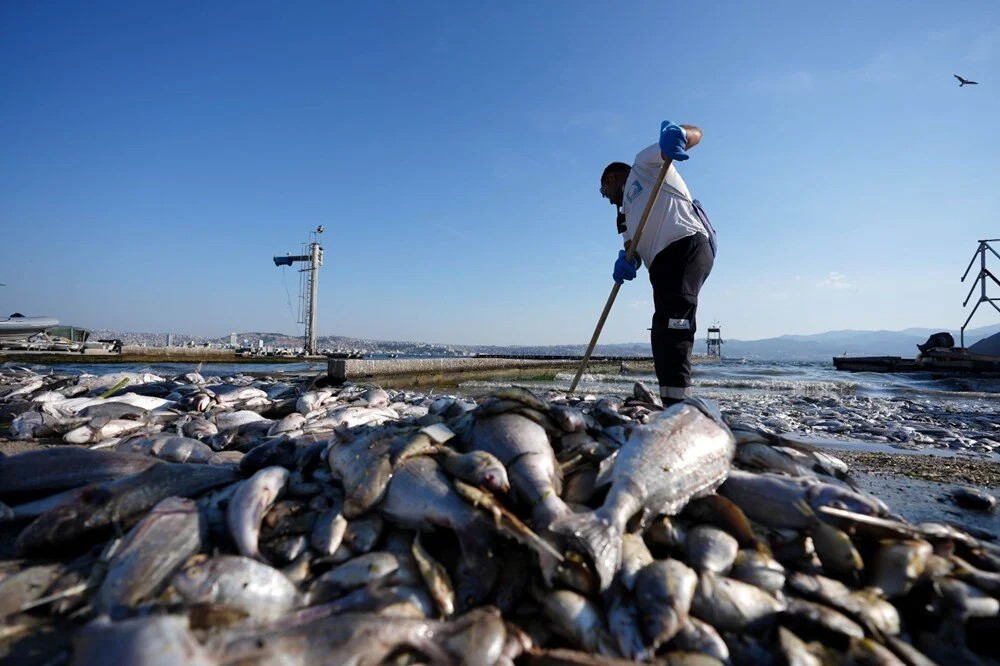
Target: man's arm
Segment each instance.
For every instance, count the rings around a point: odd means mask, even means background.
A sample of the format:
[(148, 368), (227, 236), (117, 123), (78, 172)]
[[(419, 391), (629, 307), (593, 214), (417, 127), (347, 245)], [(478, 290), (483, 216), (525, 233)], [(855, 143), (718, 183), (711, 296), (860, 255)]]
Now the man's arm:
[(687, 139), (687, 143), (685, 147), (685, 151), (691, 149), (699, 143), (703, 135), (701, 130), (698, 126), (681, 124), (680, 126), (685, 130), (685, 135)]

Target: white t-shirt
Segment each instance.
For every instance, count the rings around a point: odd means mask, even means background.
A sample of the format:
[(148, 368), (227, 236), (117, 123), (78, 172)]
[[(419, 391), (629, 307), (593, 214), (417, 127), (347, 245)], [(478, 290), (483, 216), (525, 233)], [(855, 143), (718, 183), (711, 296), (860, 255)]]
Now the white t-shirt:
[[(693, 234), (700, 233), (708, 237), (706, 229), (694, 211), (691, 194), (674, 164), (671, 164), (656, 202), (650, 214), (637, 247), (636, 252), (648, 268), (658, 253), (670, 244)], [(657, 143), (640, 152), (637, 156), (625, 185), (622, 210), (625, 216), (626, 230), (622, 235), (625, 240), (630, 240), (638, 226), (663, 162)]]

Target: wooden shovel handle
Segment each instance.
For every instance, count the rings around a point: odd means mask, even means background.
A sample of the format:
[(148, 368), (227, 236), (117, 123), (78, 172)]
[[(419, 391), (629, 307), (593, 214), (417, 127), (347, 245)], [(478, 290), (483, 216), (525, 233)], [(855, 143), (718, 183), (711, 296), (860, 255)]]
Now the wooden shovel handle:
[[(657, 199), (668, 171), (672, 163), (672, 159), (666, 159), (659, 172), (656, 183), (644, 210), (638, 226), (632, 238), (626, 254), (626, 260), (631, 261), (637, 247), (649, 215)], [(620, 288), (622, 283), (615, 283), (609, 296), (587, 349), (576, 374), (569, 389), (569, 394), (574, 392), (594, 350), (606, 320)]]

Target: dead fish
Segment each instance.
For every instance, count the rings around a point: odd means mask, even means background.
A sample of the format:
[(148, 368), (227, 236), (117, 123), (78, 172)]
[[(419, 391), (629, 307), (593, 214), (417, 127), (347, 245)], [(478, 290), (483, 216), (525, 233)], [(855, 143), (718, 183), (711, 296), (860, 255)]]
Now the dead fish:
[(822, 666), (823, 661), (811, 651), (806, 643), (800, 638), (787, 628), (780, 626), (778, 629), (778, 644), (785, 659), (790, 666)]
[(101, 617), (84, 626), (74, 635), (72, 666), (98, 664), (113, 666), (213, 666), (217, 663), (201, 646), (190, 633), (188, 618), (183, 616), (157, 615), (112, 623), (107, 617)]
[(635, 584), (635, 598), (642, 620), (642, 626), (649, 645), (654, 652), (662, 645), (670, 641), (680, 630), (687, 620), (698, 581), (698, 574), (679, 560), (667, 559), (653, 562), (642, 569), (636, 577)]
[(84, 408), (77, 412), (79, 416), (91, 418), (100, 417), (105, 417), (111, 419), (128, 419), (141, 420), (149, 415), (149, 410), (136, 406), (124, 403), (116, 402), (103, 402), (105, 403), (92, 404)]
[(260, 559), (258, 544), (261, 526), (264, 516), (281, 495), (289, 476), (288, 469), (275, 466), (262, 469), (249, 479), (241, 484), (230, 501), (227, 510), (227, 523), (232, 537), (240, 554), (256, 559)]
[(922, 540), (906, 540), (902, 541), (883, 541), (875, 557), (871, 578), (871, 584), (881, 590), (886, 598), (891, 599), (904, 595), (923, 572), (928, 558), (933, 552), (932, 544)]
[(531, 509), (534, 529), (544, 531), (555, 518), (568, 515), (572, 512), (561, 498), (562, 482), (561, 473), (545, 429), (533, 421), (517, 413), (502, 413), (485, 418), (476, 418), (469, 437), (472, 449), (486, 452), (496, 457), (506, 468), (509, 481), (520, 504)]
[(588, 504), (597, 493), (596, 481), (599, 471), (591, 465), (587, 465), (570, 473), (564, 469), (565, 479), (564, 483), (563, 498), (568, 504)]
[(962, 622), (970, 618), (994, 617), (1000, 614), (1000, 601), (976, 587), (955, 579), (947, 578), (934, 583), (941, 601), (939, 603), (945, 614), (949, 614)]
[(579, 432), (583, 432), (586, 428), (586, 423), (584, 414), (579, 410), (574, 408), (557, 405), (551, 405), (549, 409), (549, 414), (553, 421), (564, 431), (568, 433)]
[(646, 646), (640, 624), (639, 613), (631, 597), (621, 584), (617, 582), (602, 596), (607, 615), (607, 621), (609, 632), (614, 640), (620, 654), (626, 658), (636, 661), (648, 661), (651, 655), (650, 651)]
[(815, 512), (825, 506), (838, 506), (860, 514), (875, 516), (881, 511), (879, 505), (869, 498), (836, 485), (821, 482), (812, 477), (789, 477), (767, 473), (759, 474), (733, 470), (718, 492), (736, 503), (749, 518), (760, 524), (777, 529), (806, 529), (811, 519), (800, 510), (798, 502), (805, 501)]
[(381, 536), (384, 528), (384, 523), (382, 517), (376, 514), (349, 521), (342, 542), (342, 546), (347, 546), (355, 553), (365, 553), (371, 551)]
[(641, 570), (653, 563), (654, 559), (641, 535), (626, 532), (623, 536), (622, 551), (622, 564), (618, 573), (619, 578), (626, 589), (632, 592), (635, 588), (636, 579)]
[(880, 591), (874, 588), (867, 588), (860, 590), (852, 590), (839, 581), (826, 577), (795, 572), (788, 579), (788, 589), (798, 595), (819, 601), (841, 611), (860, 622), (863, 626), (873, 628), (883, 635), (898, 635), (902, 626), (897, 608), (880, 596)]
[(107, 439), (117, 437), (149, 427), (147, 423), (130, 419), (110, 419), (106, 417), (95, 417), (86, 425), (82, 425), (66, 433), (63, 437), (64, 442), (75, 444), (81, 444), (98, 442)]
[(298, 412), (287, 415), (270, 427), (268, 431), (269, 436), (274, 436), (291, 432), (301, 429), (306, 420), (306, 416)]
[(669, 517), (664, 516), (657, 519), (649, 526), (646, 532), (646, 536), (649, 540), (651, 544), (665, 548), (674, 551), (682, 551), (687, 537), (687, 529), (682, 525)]
[(320, 556), (329, 556), (334, 554), (340, 546), (349, 524), (340, 509), (336, 508), (326, 511), (319, 516), (310, 535), (310, 545)]
[(156, 462), (147, 456), (109, 451), (93, 451), (86, 449), (66, 447), (31, 451), (6, 457), (0, 467), (0, 496), (5, 498), (32, 493), (59, 491), (130, 476), (147, 469)]
[(843, 663), (850, 665), (905, 666), (904, 662), (899, 659), (892, 651), (869, 638), (852, 638)]
[(195, 439), (184, 437), (175, 436), (167, 439), (161, 446), (156, 456), (163, 460), (181, 463), (197, 463), (201, 464), (208, 463), (215, 452), (207, 445)]
[(768, 444), (752, 442), (739, 445), (736, 451), (736, 460), (743, 465), (760, 469), (766, 471), (772, 471), (781, 472), (794, 477), (808, 476), (812, 473), (808, 468), (800, 464), (792, 457)]
[(115, 553), (108, 565), (108, 571), (96, 596), (95, 608), (99, 611), (117, 615), (121, 609), (129, 609), (156, 594), (174, 572), (191, 556), (200, 550), (205, 531), (198, 508), (193, 500), (171, 497), (158, 503), (127, 535), (124, 543)]
[[(227, 411), (219, 412), (214, 415), (214, 419), (217, 427), (220, 432), (241, 427), (250, 424), (265, 421), (265, 419), (256, 412), (247, 410), (241, 410), (239, 411)], [(271, 422), (268, 422), (267, 427), (264, 432), (270, 427)]]
[(952, 497), (956, 504), (964, 508), (988, 512), (994, 510), (997, 504), (997, 499), (992, 495), (980, 489), (964, 487), (956, 488), (952, 493)]
[(732, 501), (721, 495), (714, 493), (691, 500), (682, 512), (682, 517), (695, 523), (712, 525), (726, 532), (737, 540), (741, 548), (763, 548), (744, 512)]
[(751, 584), (773, 594), (784, 588), (786, 579), (785, 568), (768, 554), (755, 550), (744, 549), (738, 552), (733, 565), (728, 575), (732, 578)]
[(792, 598), (788, 602), (782, 617), (782, 622), (794, 630), (798, 630), (804, 633), (819, 633), (831, 641), (845, 640), (849, 638), (864, 638), (865, 634), (864, 629), (858, 624), (841, 613), (823, 604)]
[(599, 576), (601, 590), (607, 588), (621, 563), (621, 538), (626, 522), (643, 508), (655, 514), (675, 515), (692, 498), (712, 492), (728, 475), (735, 447), (734, 439), (715, 408), (697, 399), (691, 399), (659, 413), (644, 426), (635, 428), (617, 456), (612, 473), (613, 483), (603, 507), (592, 512), (568, 516), (552, 524), (552, 531), (568, 537), (590, 557)]
[(691, 607), (691, 614), (723, 631), (744, 632), (755, 632), (770, 625), (778, 613), (785, 609), (785, 604), (757, 587), (715, 574), (709, 571), (701, 572)]
[(471, 451), (461, 455), (448, 447), (444, 446), (439, 448), (436, 455), (443, 468), (451, 475), (467, 483), (484, 487), (495, 493), (506, 494), (510, 488), (506, 468), (494, 455), (484, 451)]
[(266, 559), (280, 565), (287, 565), (309, 549), (309, 539), (303, 534), (282, 536), (260, 541), (260, 549)]
[(361, 555), (335, 567), (318, 578), (311, 591), (311, 597), (316, 600), (324, 601), (335, 598), (354, 588), (375, 584), (386, 579), (400, 568), (400, 559), (396, 554), (384, 551), (376, 551)]
[(613, 641), (605, 629), (603, 615), (598, 607), (584, 596), (569, 590), (550, 590), (537, 593), (544, 613), (551, 621), (556, 632), (574, 644), (588, 651), (610, 656), (618, 654)]
[(424, 549), (418, 534), (414, 539), (411, 552), (419, 568), (420, 573), (427, 588), (439, 611), (441, 618), (447, 618), (455, 612), (455, 593), (448, 571)]
[(469, 607), (482, 603), (495, 581), (499, 564), (491, 558), (489, 546), (490, 525), (485, 516), (463, 500), (433, 459), (422, 456), (406, 460), (395, 470), (380, 511), (389, 520), (405, 528), (421, 530), (433, 525), (453, 530), (460, 541), (461, 555), (458, 571), (458, 602), (460, 607)]
[(158, 502), (170, 496), (195, 497), (214, 488), (231, 483), (238, 478), (234, 470), (222, 466), (192, 465), (158, 462), (139, 474), (106, 483), (87, 486), (81, 494), (41, 515), (20, 532), (15, 543), (15, 550), (23, 555), (63, 549), (66, 545), (85, 537), (99, 537), (117, 526), (127, 529)]
[(707, 570), (724, 575), (728, 573), (736, 557), (739, 547), (737, 540), (727, 533), (715, 527), (704, 525), (698, 525), (688, 531), (685, 546), (687, 556), (686, 560), (698, 571)]
[(724, 663), (729, 661), (730, 655), (725, 642), (714, 627), (690, 615), (675, 637), (673, 645), (678, 649), (689, 652), (695, 652), (707, 655)]
[(172, 585), (186, 602), (193, 604), (208, 603), (238, 609), (253, 617), (268, 619), (277, 619), (298, 605), (301, 599), (296, 587), (279, 571), (265, 564), (249, 558), (238, 556), (220, 555), (197, 562), (175, 575), (172, 580)]
[(304, 666), (317, 663), (366, 665), (385, 663), (390, 656), (408, 648), (426, 656), (432, 663), (494, 664), (498, 662), (504, 642), (503, 638), (489, 635), (503, 630), (503, 622), (497, 622), (495, 611), (478, 609), (448, 622), (371, 613), (342, 613), (261, 632), (230, 632), (222, 637), (216, 651), (225, 655), (227, 663), (279, 664), (285, 666)]
[(827, 572), (835, 576), (848, 578), (852, 580), (859, 580), (864, 568), (864, 563), (851, 539), (846, 533), (818, 518), (806, 501), (802, 500), (798, 503), (801, 509), (810, 519), (809, 533), (812, 538), (816, 553)]
[(59, 577), (66, 573), (66, 566), (60, 563), (54, 563), (27, 567), (0, 580), (0, 620), (21, 611), (22, 607), (27, 605), (46, 594)]
[(345, 490), (344, 515), (349, 519), (363, 515), (383, 499), (393, 472), (393, 459), (408, 443), (410, 437), (395, 431), (375, 430), (345, 443), (331, 443), (328, 454), (328, 463), (334, 477), (341, 481)]
[(296, 402), (296, 411), (303, 415), (307, 415), (315, 410), (326, 400), (332, 396), (332, 392), (324, 390), (306, 392), (298, 398)]

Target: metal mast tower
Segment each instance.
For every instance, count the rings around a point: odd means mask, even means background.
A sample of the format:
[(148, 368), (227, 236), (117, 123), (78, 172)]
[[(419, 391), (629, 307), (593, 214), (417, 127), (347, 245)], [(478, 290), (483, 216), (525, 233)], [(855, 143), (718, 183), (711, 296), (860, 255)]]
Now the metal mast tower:
[(713, 325), (707, 329), (707, 355), (719, 358), (721, 359), (722, 355), (721, 348), (723, 341), (721, 337), (721, 326), (717, 323), (713, 323)]
[(986, 277), (990, 278), (1000, 287), (1000, 282), (986, 266), (986, 252), (988, 250), (1000, 259), (1000, 255), (988, 244), (992, 242), (1000, 242), (1000, 239), (978, 240), (979, 246), (961, 279), (964, 282), (975, 261), (977, 254), (980, 259), (980, 270), (963, 304), (966, 307), (975, 289), (976, 284), (981, 281), (981, 295), (961, 329), (960, 336), (960, 345), (964, 350), (964, 331), (981, 303), (987, 302), (1000, 312), (1000, 307), (996, 306), (996, 301), (1000, 301), (1000, 298), (988, 298), (986, 291)]
[(306, 324), (304, 344), (304, 350), (307, 355), (314, 355), (318, 352), (316, 344), (316, 328), (318, 281), (318, 268), (322, 266), (323, 250), (319, 242), (320, 235), (324, 232), (324, 228), (321, 224), (312, 234), (308, 248), (308, 254), (298, 255), (274, 256), (273, 261), (276, 266), (292, 266), (295, 262), (308, 263), (307, 267), (301, 268), (299, 272), (305, 274), (306, 286), (300, 296), (305, 302), (304, 324)]

